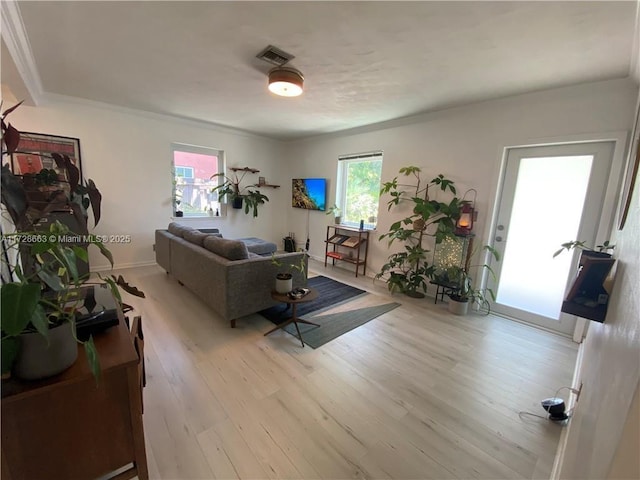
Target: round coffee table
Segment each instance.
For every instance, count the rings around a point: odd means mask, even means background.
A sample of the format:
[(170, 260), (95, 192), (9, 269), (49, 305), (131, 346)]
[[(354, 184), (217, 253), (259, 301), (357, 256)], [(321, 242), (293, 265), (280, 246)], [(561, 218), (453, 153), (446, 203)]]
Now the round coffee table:
[(291, 298), (285, 293), (281, 293), (274, 291), (271, 292), (271, 297), (276, 301), (286, 303), (287, 307), (292, 306), (292, 315), (290, 318), (279, 324), (264, 334), (266, 336), (279, 329), (284, 329), (288, 324), (294, 323), (299, 338), (303, 347), (305, 346), (297, 323), (302, 323), (320, 327), (320, 325), (303, 319), (297, 318), (296, 310), (297, 304), (309, 302), (315, 300), (319, 294), (317, 290), (313, 288), (309, 288), (309, 293), (303, 297), (296, 299)]

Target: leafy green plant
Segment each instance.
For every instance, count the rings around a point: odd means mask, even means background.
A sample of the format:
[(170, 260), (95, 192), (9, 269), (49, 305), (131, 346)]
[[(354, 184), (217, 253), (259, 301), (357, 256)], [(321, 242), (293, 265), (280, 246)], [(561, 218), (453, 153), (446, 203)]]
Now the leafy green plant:
[(594, 248), (587, 247), (585, 241), (571, 241), (561, 244), (561, 248), (554, 253), (553, 256), (554, 258), (561, 254), (565, 250), (569, 252), (573, 249), (577, 249), (589, 251), (596, 251), (600, 253), (606, 253), (610, 250), (614, 250), (616, 245), (612, 245), (608, 239), (602, 245), (598, 245)]
[[(89, 260), (87, 248), (73, 243), (69, 238), (80, 236), (84, 244), (96, 246), (114, 267), (111, 253), (97, 237), (88, 233), (87, 222), (87, 209), (91, 206), (95, 225), (100, 221), (102, 196), (92, 180), (82, 186), (79, 170), (67, 156), (54, 153), (51, 157), (59, 171), (64, 173), (64, 180), (48, 171), (38, 177), (34, 174), (19, 176), (13, 174), (7, 165), (3, 165), (1, 172), (1, 201), (10, 217), (2, 226), (13, 224), (15, 232), (2, 234), (2, 256), (1, 317), (0, 321), (3, 374), (10, 369), (17, 353), (18, 337), (24, 333), (37, 332), (46, 337), (50, 328), (65, 322), (75, 323), (75, 300), (81, 287), (98, 283), (108, 285), (117, 301), (122, 304), (120, 289), (142, 298), (145, 294), (129, 284), (120, 276), (103, 277), (98, 274), (96, 281), (79, 274), (78, 265)], [(2, 135), (2, 156), (18, 152), (20, 132), (5, 119), (20, 103), (0, 114), (0, 128)], [(58, 222), (51, 223), (48, 232), (38, 231), (36, 225), (52, 211), (71, 211), (80, 231), (70, 232), (68, 227)], [(97, 379), (99, 375), (99, 360), (91, 338), (84, 343), (91, 368)], [(54, 188), (44, 193), (38, 189), (43, 184)]]
[(500, 261), (500, 256), (499, 252), (489, 245), (484, 245), (482, 248), (472, 251), (469, 257), (468, 265), (462, 267), (458, 266), (449, 267), (438, 280), (444, 283), (457, 286), (457, 290), (449, 295), (452, 300), (460, 302), (470, 302), (481, 310), (485, 310), (487, 314), (491, 311), (489, 299), (495, 302), (496, 297), (494, 291), (487, 287), (477, 289), (473, 287), (473, 280), (471, 276), (472, 270), (481, 279), (484, 275), (485, 270), (495, 279), (495, 273), (488, 263), (472, 263), (477, 254), (481, 252), (487, 252), (496, 261)]
[[(456, 221), (460, 215), (462, 201), (455, 196), (456, 192), (454, 182), (446, 178), (441, 174), (425, 183), (421, 178), (421, 168), (414, 166), (400, 168), (399, 174), (404, 177), (412, 177), (412, 183), (400, 183), (398, 175), (390, 181), (382, 184), (381, 195), (390, 195), (387, 205), (388, 211), (403, 204), (410, 204), (412, 214), (391, 224), (388, 232), (380, 235), (379, 240), (387, 239), (390, 248), (395, 241), (404, 242), (404, 250), (391, 254), (375, 278), (384, 278), (390, 291), (398, 291), (411, 296), (423, 297), (427, 287), (427, 282), (435, 273), (434, 267), (427, 262), (428, 249), (425, 242), (429, 237), (436, 243), (440, 243), (444, 238), (454, 235)], [(452, 199), (447, 202), (437, 200), (430, 195), (430, 189), (454, 195)]]
[[(7, 255), (3, 255), (7, 275), (16, 281), (5, 282), (0, 286), (1, 306), (1, 316), (0, 321), (3, 374), (10, 371), (17, 354), (19, 344), (18, 337), (25, 333), (37, 332), (47, 339), (49, 330), (66, 322), (75, 325), (75, 314), (79, 306), (77, 301), (81, 287), (102, 284), (106, 284), (118, 302), (122, 303), (120, 288), (135, 296), (144, 297), (144, 293), (127, 283), (121, 276), (103, 277), (98, 273), (95, 280), (80, 275), (78, 269), (78, 260), (88, 262), (88, 253), (85, 248), (65, 241), (72, 235), (68, 227), (59, 222), (51, 223), (49, 232), (22, 232), (3, 235), (3, 246)], [(100, 369), (98, 355), (91, 336), (87, 341), (81, 341), (75, 338), (87, 350), (87, 358), (94, 376), (99, 379)], [(13, 248), (21, 251), (20, 256), (29, 255), (33, 258), (31, 273), (24, 272), (19, 263), (12, 264), (7, 261)], [(113, 259), (111, 253), (95, 235), (85, 235), (82, 240), (91, 245), (96, 246), (113, 267)], [(75, 326), (72, 330), (75, 336)]]
[(240, 169), (241, 175), (234, 171), (230, 177), (223, 173), (218, 173), (211, 176), (210, 179), (219, 178), (223, 180), (221, 184), (211, 190), (212, 193), (217, 193), (220, 200), (228, 197), (232, 202), (235, 199), (243, 199), (245, 215), (251, 211), (253, 217), (258, 217), (258, 207), (264, 203), (269, 201), (269, 198), (258, 190), (252, 190), (247, 187), (241, 187), (240, 185), (245, 176), (252, 169)]
[(275, 251), (271, 256), (272, 263), (278, 267), (282, 267), (287, 270), (280, 273), (291, 275), (294, 271), (298, 271), (303, 274), (306, 279), (307, 273), (307, 255), (302, 256), (299, 263), (287, 263), (279, 261), (277, 257)]

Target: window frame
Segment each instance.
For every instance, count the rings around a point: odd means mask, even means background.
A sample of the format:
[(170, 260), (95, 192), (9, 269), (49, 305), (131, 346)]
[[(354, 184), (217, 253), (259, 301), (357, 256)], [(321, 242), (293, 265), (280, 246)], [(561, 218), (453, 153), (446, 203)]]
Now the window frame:
[[(173, 142), (171, 145), (171, 166), (170, 171), (172, 188), (171, 195), (172, 218), (178, 218), (181, 220), (211, 218), (210, 215), (206, 212), (196, 214), (192, 213), (181, 217), (176, 217), (176, 212), (175, 205), (173, 200), (176, 194), (176, 185), (174, 181), (176, 177), (175, 153), (178, 152), (198, 154), (208, 156), (216, 156), (217, 160), (216, 171), (220, 173), (225, 173), (225, 154), (224, 150), (214, 147), (209, 147)], [(226, 210), (218, 199), (211, 202), (213, 208), (219, 211), (219, 216), (223, 216)], [(212, 188), (220, 184), (223, 180), (220, 176), (216, 180), (211, 183)], [(181, 168), (194, 168), (189, 166), (177, 165)], [(191, 178), (195, 179), (195, 170), (194, 174)]]
[[(347, 166), (352, 163), (361, 162), (367, 160), (371, 161), (378, 160), (382, 162), (384, 157), (382, 150), (356, 154), (342, 155), (338, 157), (336, 192), (336, 204), (340, 209), (342, 213), (342, 220), (341, 224), (351, 227), (359, 228), (360, 224), (359, 221), (347, 221), (344, 216), (346, 212), (346, 204), (348, 184)], [(371, 230), (375, 230), (380, 209), (380, 196), (378, 191), (378, 203), (375, 217), (377, 221), (373, 223), (368, 222), (368, 217), (364, 223), (364, 229)], [(382, 178), (382, 172), (380, 172), (379, 184), (381, 184)]]

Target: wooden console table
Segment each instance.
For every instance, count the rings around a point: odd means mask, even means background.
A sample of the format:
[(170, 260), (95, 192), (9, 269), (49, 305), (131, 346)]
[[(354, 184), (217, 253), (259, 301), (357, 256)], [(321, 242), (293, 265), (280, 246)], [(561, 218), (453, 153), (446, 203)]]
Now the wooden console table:
[(125, 323), (123, 315), (119, 311), (120, 323), (94, 337), (103, 373), (98, 383), (91, 373), (83, 347), (79, 346), (78, 358), (72, 367), (57, 376), (40, 381), (25, 382), (12, 379), (2, 381), (1, 420), (1, 473), (2, 479), (95, 479), (127, 466), (131, 467), (114, 478), (125, 479), (137, 476), (142, 480), (148, 479), (142, 415), (142, 339), (139, 317), (132, 333)]

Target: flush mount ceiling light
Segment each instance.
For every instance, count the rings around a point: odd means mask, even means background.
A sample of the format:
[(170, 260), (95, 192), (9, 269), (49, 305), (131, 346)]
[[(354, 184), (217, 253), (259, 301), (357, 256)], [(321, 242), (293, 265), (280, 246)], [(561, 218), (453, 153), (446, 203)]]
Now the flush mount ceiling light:
[(304, 78), (301, 72), (296, 69), (289, 67), (276, 67), (269, 72), (269, 83), (268, 87), (271, 92), (279, 96), (292, 97), (301, 95), (303, 91)]
[(268, 87), (271, 92), (279, 96), (292, 97), (302, 95), (303, 89), (304, 78), (300, 70), (290, 67), (283, 66), (295, 57), (294, 56), (276, 47), (269, 45), (255, 57), (277, 66), (268, 72)]

